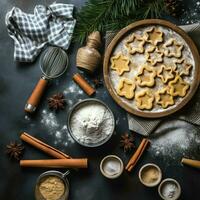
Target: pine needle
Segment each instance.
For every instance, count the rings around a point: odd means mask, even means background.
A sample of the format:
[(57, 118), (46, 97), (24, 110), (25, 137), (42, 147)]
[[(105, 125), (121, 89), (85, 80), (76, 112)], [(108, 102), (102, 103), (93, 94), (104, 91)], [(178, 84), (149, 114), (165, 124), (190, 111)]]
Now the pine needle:
[(133, 22), (137, 20), (149, 18), (159, 18), (164, 10), (164, 4), (163, 0), (89, 0), (80, 10), (77, 15), (77, 22), (74, 35), (74, 40), (82, 44), (90, 33), (97, 30), (103, 33), (107, 31), (111, 31), (118, 30)]

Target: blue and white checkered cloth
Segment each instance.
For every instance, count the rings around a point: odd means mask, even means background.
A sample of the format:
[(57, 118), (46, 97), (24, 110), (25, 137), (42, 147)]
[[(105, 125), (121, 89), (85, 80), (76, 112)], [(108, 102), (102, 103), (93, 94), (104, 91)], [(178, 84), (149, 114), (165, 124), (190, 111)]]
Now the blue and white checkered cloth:
[(71, 4), (54, 3), (49, 6), (37, 5), (34, 10), (34, 14), (28, 14), (24, 12), (18, 8), (14, 7), (6, 14), (5, 21), (7, 28), (9, 36), (14, 40), (14, 60), (22, 62), (31, 62), (35, 59), (42, 49), (46, 44), (60, 47), (66, 50), (68, 49), (70, 44), (74, 29), (76, 21), (73, 17), (73, 12), (74, 6)]

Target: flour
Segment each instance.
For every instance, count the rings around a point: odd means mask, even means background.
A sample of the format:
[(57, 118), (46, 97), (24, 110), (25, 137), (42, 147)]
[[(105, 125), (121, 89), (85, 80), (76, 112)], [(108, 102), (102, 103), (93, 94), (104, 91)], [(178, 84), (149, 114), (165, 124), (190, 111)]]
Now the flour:
[(48, 112), (47, 110), (43, 110), (41, 116), (41, 123), (47, 127), (51, 128), (49, 129), (54, 129), (58, 127), (59, 125), (55, 115), (53, 112)]
[(184, 156), (188, 156), (191, 157), (195, 156), (195, 152), (199, 152), (200, 138), (200, 131), (192, 125), (189, 124), (183, 121), (170, 121), (170, 123), (165, 123), (158, 128), (151, 138), (151, 144), (149, 148), (151, 155), (162, 158), (167, 160), (165, 161), (169, 161), (169, 157), (172, 160), (176, 160), (180, 163), (180, 159)]
[(162, 188), (161, 192), (163, 196), (164, 197), (168, 199), (170, 199), (174, 198), (177, 193), (178, 188), (177, 187), (175, 184), (171, 183), (166, 183)]
[(47, 134), (54, 136), (54, 145), (61, 145), (66, 147), (67, 146), (74, 143), (74, 141), (68, 131), (67, 126), (68, 125), (63, 125), (59, 123), (57, 118), (56, 114), (47, 110), (43, 110), (41, 115), (41, 119), (40, 122), (47, 130)]
[(72, 133), (76, 139), (82, 143), (91, 144), (97, 144), (105, 139), (112, 134), (114, 125), (114, 121), (111, 113), (105, 106), (100, 103), (96, 102), (92, 103), (91, 102), (89, 103), (85, 103), (81, 106), (73, 113), (71, 118), (70, 125)]
[(106, 163), (103, 165), (103, 168), (104, 172), (110, 176), (113, 176), (120, 173), (121, 169), (121, 165), (119, 161), (115, 160), (109, 160), (104, 162)]

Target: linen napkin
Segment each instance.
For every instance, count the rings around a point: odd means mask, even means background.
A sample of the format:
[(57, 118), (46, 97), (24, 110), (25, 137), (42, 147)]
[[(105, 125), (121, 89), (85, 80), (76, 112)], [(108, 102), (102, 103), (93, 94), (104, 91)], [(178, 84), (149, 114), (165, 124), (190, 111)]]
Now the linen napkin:
[(14, 60), (22, 62), (31, 62), (35, 59), (42, 49), (46, 44), (53, 45), (63, 48), (66, 51), (69, 47), (73, 32), (76, 21), (73, 17), (73, 12), (74, 6), (71, 4), (54, 3), (48, 6), (38, 5), (34, 8), (34, 13), (30, 14), (23, 12), (20, 8), (14, 7), (6, 14), (5, 21), (7, 28), (9, 36), (14, 40)]
[[(174, 114), (169, 116), (171, 118), (181, 119), (193, 124), (200, 125), (200, 101), (199, 103), (200, 97), (200, 89), (199, 87), (196, 93), (192, 99), (187, 105), (178, 112)], [(166, 118), (155, 119), (151, 119), (139, 117), (131, 114), (127, 113), (128, 123), (129, 129), (142, 135), (147, 136), (152, 133), (155, 128)], [(199, 36), (200, 32), (200, 23), (195, 23), (195, 24), (179, 26), (186, 32), (187, 32), (194, 41), (196, 44), (200, 52), (200, 40)], [(117, 33), (111, 32), (107, 32), (106, 35), (105, 39), (105, 43), (106, 47), (107, 47), (113, 38), (116, 34)]]

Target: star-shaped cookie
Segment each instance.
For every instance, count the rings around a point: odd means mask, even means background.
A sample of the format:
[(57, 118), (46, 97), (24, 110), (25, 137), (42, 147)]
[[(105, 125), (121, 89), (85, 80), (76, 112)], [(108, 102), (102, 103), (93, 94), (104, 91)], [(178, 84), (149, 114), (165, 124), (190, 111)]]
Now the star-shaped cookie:
[(116, 70), (116, 71), (118, 75), (122, 75), (124, 72), (128, 72), (130, 70), (129, 66), (130, 60), (129, 61), (128, 57), (125, 56), (120, 53), (119, 53), (116, 55), (111, 57), (111, 69)]
[(120, 81), (116, 91), (118, 92), (116, 93), (120, 96), (123, 96), (128, 99), (132, 99), (133, 98), (135, 94), (134, 93), (136, 87), (133, 81), (127, 78), (122, 78)]
[(150, 90), (151, 89), (143, 89), (145, 90), (139, 91), (140, 92), (136, 93), (135, 97), (136, 103), (137, 108), (142, 109), (142, 110), (145, 109), (149, 110), (152, 109), (154, 100), (154, 96)]
[(146, 35), (140, 36), (133, 33), (128, 39), (125, 43), (125, 46), (128, 50), (129, 54), (142, 53), (144, 52), (144, 47), (145, 41), (147, 37)]
[(169, 93), (173, 96), (177, 96), (184, 97), (186, 95), (188, 88), (189, 90), (190, 85), (186, 82), (178, 75), (177, 75), (174, 80), (170, 81), (169, 84)]
[(162, 88), (162, 89), (155, 93), (156, 100), (157, 104), (161, 105), (164, 109), (171, 105), (174, 105), (175, 102), (174, 101), (173, 96), (169, 94), (168, 89), (169, 88)]
[(151, 65), (156, 65), (158, 63), (163, 62), (163, 57), (164, 53), (160, 51), (157, 47), (153, 46), (152, 47), (147, 49), (145, 53), (145, 55), (146, 61), (151, 63)]
[(167, 65), (161, 65), (157, 72), (157, 76), (161, 79), (163, 83), (167, 83), (169, 80), (174, 78), (173, 69), (170, 67), (165, 66)]
[(182, 50), (184, 46), (180, 43), (179, 43), (175, 40), (177, 39), (171, 38), (167, 41), (166, 42), (163, 46), (164, 50), (164, 52), (165, 56), (169, 57), (173, 57), (171, 56), (178, 58), (182, 56)]
[(182, 59), (174, 61), (175, 67), (176, 65), (176, 70), (179, 72), (180, 76), (185, 76), (183, 75), (187, 76), (189, 75), (192, 68), (192, 65), (186, 62), (186, 61), (183, 57)]
[(156, 27), (152, 27), (152, 28), (144, 32), (149, 35), (148, 36), (147, 42), (148, 42), (156, 46), (158, 43), (163, 42), (163, 32), (157, 28)]
[(156, 72), (154, 68), (153, 67), (146, 64), (142, 66), (139, 71), (136, 77), (136, 80), (139, 86), (146, 86), (150, 87), (154, 86), (155, 82)]

